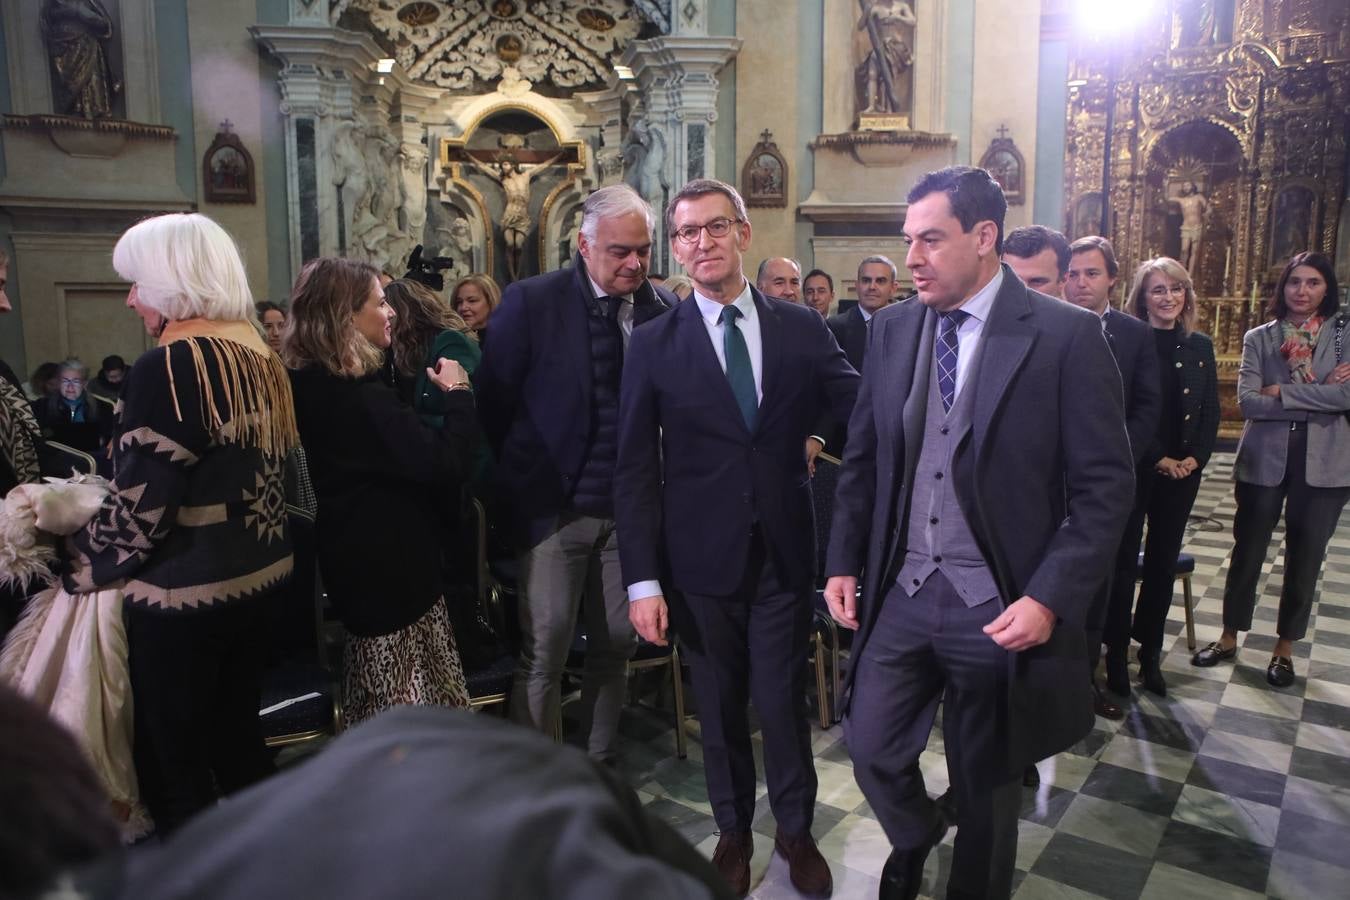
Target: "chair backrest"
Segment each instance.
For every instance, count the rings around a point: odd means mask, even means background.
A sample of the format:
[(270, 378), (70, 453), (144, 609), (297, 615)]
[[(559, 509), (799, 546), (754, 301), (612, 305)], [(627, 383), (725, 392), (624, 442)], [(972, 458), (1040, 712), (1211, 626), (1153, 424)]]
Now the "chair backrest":
[(95, 473), (97, 469), (96, 459), (88, 453), (59, 442), (47, 440), (44, 447), (40, 449), (40, 468), (43, 476), (70, 477), (77, 475), (90, 475)]
[(292, 544), (293, 564), (291, 580), (268, 605), (268, 626), (272, 656), (280, 660), (325, 663), (324, 645), (321, 639), (317, 562), (317, 546), (313, 516), (304, 510), (287, 504), (288, 528)]
[(840, 472), (840, 461), (834, 457), (823, 453), (817, 456), (815, 463), (815, 472), (810, 482), (810, 486), (814, 517), (816, 544), (816, 575), (818, 580), (825, 578), (825, 556), (828, 548), (835, 496)]

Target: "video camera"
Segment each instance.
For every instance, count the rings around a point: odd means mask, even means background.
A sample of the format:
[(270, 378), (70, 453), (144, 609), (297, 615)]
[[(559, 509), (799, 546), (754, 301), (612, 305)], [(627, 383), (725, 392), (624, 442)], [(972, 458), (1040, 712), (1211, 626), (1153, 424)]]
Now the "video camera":
[(438, 292), (444, 290), (444, 278), (440, 272), (454, 267), (454, 259), (447, 257), (423, 257), (423, 245), (418, 244), (413, 250), (409, 258), (408, 265), (409, 270), (403, 277), (419, 282), (434, 291)]

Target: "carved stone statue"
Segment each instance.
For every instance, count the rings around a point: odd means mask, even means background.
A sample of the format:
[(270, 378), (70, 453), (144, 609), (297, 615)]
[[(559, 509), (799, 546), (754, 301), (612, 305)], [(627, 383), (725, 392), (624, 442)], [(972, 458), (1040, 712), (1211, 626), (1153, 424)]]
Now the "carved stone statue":
[(903, 0), (859, 0), (862, 10), (854, 35), (855, 85), (857, 109), (860, 115), (906, 115), (909, 111), (910, 90), (906, 76), (914, 63), (910, 35), (917, 21), (911, 5)]
[(666, 146), (664, 137), (660, 129), (652, 129), (645, 118), (636, 118), (632, 122), (623, 146), (625, 166), (624, 181), (656, 209), (660, 210), (664, 204), (664, 193), (670, 187), (665, 174)]
[(472, 165), (490, 178), (498, 182), (505, 196), (505, 205), (500, 222), (506, 247), (506, 264), (511, 281), (519, 278), (521, 257), (528, 233), (533, 224), (529, 214), (530, 183), (535, 176), (555, 163), (565, 154), (561, 151), (541, 163), (527, 167), (510, 158), (502, 160), (493, 167), (480, 163), (471, 156), (464, 157)]
[(62, 97), (57, 100), (57, 109), (63, 113), (88, 118), (111, 117), (113, 97), (121, 91), (121, 84), (113, 75), (104, 44), (113, 36), (113, 23), (107, 11), (98, 0), (45, 0), (40, 15), (40, 26)]
[(1181, 245), (1180, 249), (1181, 261), (1194, 280), (1197, 274), (1196, 268), (1200, 260), (1200, 250), (1204, 227), (1204, 219), (1210, 203), (1193, 182), (1183, 186), (1176, 201), (1181, 210), (1182, 220), (1180, 228)]
[(574, 214), (570, 228), (564, 233), (559, 243), (560, 265), (564, 267), (571, 265), (572, 259), (579, 246), (579, 237), (584, 214), (583, 209), (577, 209)]
[(358, 225), (368, 213), (369, 180), (367, 176), (366, 163), (359, 141), (362, 136), (360, 126), (352, 120), (344, 120), (336, 126), (330, 150), (333, 166), (333, 182), (340, 190), (339, 194), (342, 206), (342, 218), (348, 243), (355, 242)]
[(461, 216), (454, 219), (449, 228), (438, 228), (437, 233), (442, 239), (442, 246), (437, 254), (455, 260), (454, 269), (457, 277), (461, 277), (473, 271), (473, 237), (468, 219)]
[(427, 189), (425, 167), (428, 156), (427, 148), (419, 143), (403, 143), (398, 151), (401, 179), (402, 214), (401, 227), (416, 243), (421, 242), (427, 219)]

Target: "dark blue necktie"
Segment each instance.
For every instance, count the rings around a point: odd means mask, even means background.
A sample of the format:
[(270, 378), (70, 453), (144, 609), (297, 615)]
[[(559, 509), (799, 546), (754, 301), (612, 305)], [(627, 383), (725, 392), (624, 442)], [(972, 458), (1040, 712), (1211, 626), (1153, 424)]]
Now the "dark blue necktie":
[(957, 330), (969, 314), (960, 309), (939, 314), (939, 324), (936, 353), (936, 363), (939, 385), (944, 411), (949, 413), (954, 401), (956, 389), (959, 349)]
[(743, 314), (733, 305), (727, 305), (722, 310), (720, 319), (724, 329), (723, 339), (726, 374), (734, 396), (748, 428), (753, 432), (757, 413), (757, 395), (749, 353), (744, 337), (736, 325), (736, 320)]

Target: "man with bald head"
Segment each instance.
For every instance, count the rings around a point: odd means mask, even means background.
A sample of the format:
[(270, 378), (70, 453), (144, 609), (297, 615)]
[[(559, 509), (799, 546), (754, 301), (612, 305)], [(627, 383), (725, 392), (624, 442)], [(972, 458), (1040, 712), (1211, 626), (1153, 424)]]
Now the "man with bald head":
[(756, 287), (762, 294), (795, 303), (801, 303), (801, 267), (797, 261), (789, 258), (778, 257), (763, 260), (758, 269)]

